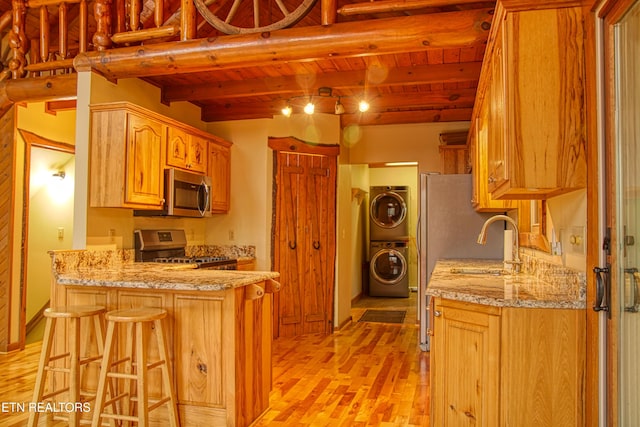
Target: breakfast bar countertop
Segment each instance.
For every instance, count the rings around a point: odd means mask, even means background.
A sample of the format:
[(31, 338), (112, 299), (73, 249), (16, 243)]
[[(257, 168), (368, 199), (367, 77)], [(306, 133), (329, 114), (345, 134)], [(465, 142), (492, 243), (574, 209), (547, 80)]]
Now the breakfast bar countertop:
[(244, 286), (279, 277), (279, 273), (268, 271), (209, 270), (195, 268), (191, 265), (171, 265), (148, 262), (135, 262), (116, 265), (92, 267), (82, 267), (54, 273), (58, 284), (67, 285), (112, 287), (185, 291), (220, 291)]
[(560, 272), (545, 275), (521, 273), (517, 274), (499, 274), (503, 268), (503, 262), (498, 260), (459, 259), (438, 260), (427, 287), (426, 294), (432, 296), (493, 306), (506, 307), (581, 309), (586, 309), (586, 290), (582, 280), (575, 281), (570, 276)]

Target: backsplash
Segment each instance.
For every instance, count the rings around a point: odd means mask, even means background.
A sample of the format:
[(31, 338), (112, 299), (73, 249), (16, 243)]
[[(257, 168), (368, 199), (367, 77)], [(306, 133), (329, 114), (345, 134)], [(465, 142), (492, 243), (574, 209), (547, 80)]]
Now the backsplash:
[(523, 263), (522, 268), (524, 273), (531, 274), (547, 283), (557, 287), (564, 287), (578, 290), (580, 298), (586, 298), (586, 276), (584, 272), (550, 262), (546, 260), (536, 256), (536, 251), (520, 250), (520, 257)]
[[(97, 267), (106, 268), (125, 263), (133, 263), (135, 258), (134, 249), (116, 249), (112, 250), (71, 250), (51, 251), (49, 252), (52, 257), (53, 267), (53, 271), (57, 273), (74, 270), (83, 267)], [(232, 258), (255, 258), (255, 246), (243, 246), (225, 245), (221, 246), (213, 245), (198, 245), (194, 246), (186, 246), (186, 256), (226, 256)]]
[(255, 246), (248, 245), (244, 246), (228, 245), (194, 245), (185, 247), (186, 256), (226, 256), (232, 258), (255, 258), (255, 254), (256, 250)]

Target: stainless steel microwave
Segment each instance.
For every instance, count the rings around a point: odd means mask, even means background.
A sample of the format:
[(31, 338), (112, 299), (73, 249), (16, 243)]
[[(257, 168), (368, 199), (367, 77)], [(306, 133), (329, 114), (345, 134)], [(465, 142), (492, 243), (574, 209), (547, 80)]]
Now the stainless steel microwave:
[(172, 168), (169, 168), (164, 170), (164, 187), (165, 191), (164, 196), (165, 202), (162, 210), (134, 210), (134, 216), (168, 216), (191, 217), (203, 217), (211, 215), (210, 202), (211, 204), (211, 184), (212, 182), (210, 177), (197, 174)]

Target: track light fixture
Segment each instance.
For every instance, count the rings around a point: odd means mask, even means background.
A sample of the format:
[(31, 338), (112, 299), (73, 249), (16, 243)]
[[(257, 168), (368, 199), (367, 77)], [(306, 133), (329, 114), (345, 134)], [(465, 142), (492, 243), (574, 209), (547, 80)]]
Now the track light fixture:
[(305, 105), (303, 110), (304, 112), (305, 113), (309, 115), (313, 114), (315, 110), (315, 106), (313, 102), (311, 97), (309, 97), (309, 102)]
[(334, 109), (334, 111), (336, 115), (340, 115), (345, 113), (345, 109), (343, 104), (340, 101), (340, 97), (338, 97)]
[[(320, 87), (317, 91), (317, 95), (305, 95), (292, 97), (286, 100), (286, 105), (281, 111), (283, 116), (290, 117), (293, 112), (293, 105), (295, 105), (297, 100), (305, 99), (307, 100), (302, 109), (304, 113), (311, 115), (315, 113), (316, 107), (323, 108), (323, 102), (316, 102), (328, 98), (335, 98), (336, 100), (334, 107), (334, 114), (339, 115), (346, 113), (345, 105), (340, 101), (351, 96), (334, 95), (331, 87)], [(370, 106), (368, 102), (364, 99), (359, 101), (358, 106), (358, 111), (363, 112), (369, 110)], [(299, 109), (301, 105), (299, 100), (297, 103)], [(352, 103), (348, 103), (348, 105), (353, 105)], [(324, 108), (327, 107), (325, 103)]]
[(286, 117), (290, 117), (293, 111), (291, 105), (287, 104), (281, 111), (284, 116)]

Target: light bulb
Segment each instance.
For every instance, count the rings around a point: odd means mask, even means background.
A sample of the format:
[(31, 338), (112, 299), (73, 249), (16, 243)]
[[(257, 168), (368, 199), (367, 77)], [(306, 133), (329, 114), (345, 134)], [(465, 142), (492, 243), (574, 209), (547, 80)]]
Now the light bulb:
[(315, 109), (315, 108), (314, 104), (310, 101), (306, 104), (304, 108), (304, 112), (309, 115), (313, 114)]
[(292, 107), (289, 105), (288, 105), (281, 110), (282, 114), (286, 117), (290, 117), (292, 113)]
[(368, 111), (370, 106), (368, 102), (365, 100), (361, 100), (359, 103), (359, 110), (360, 112), (364, 112)]

